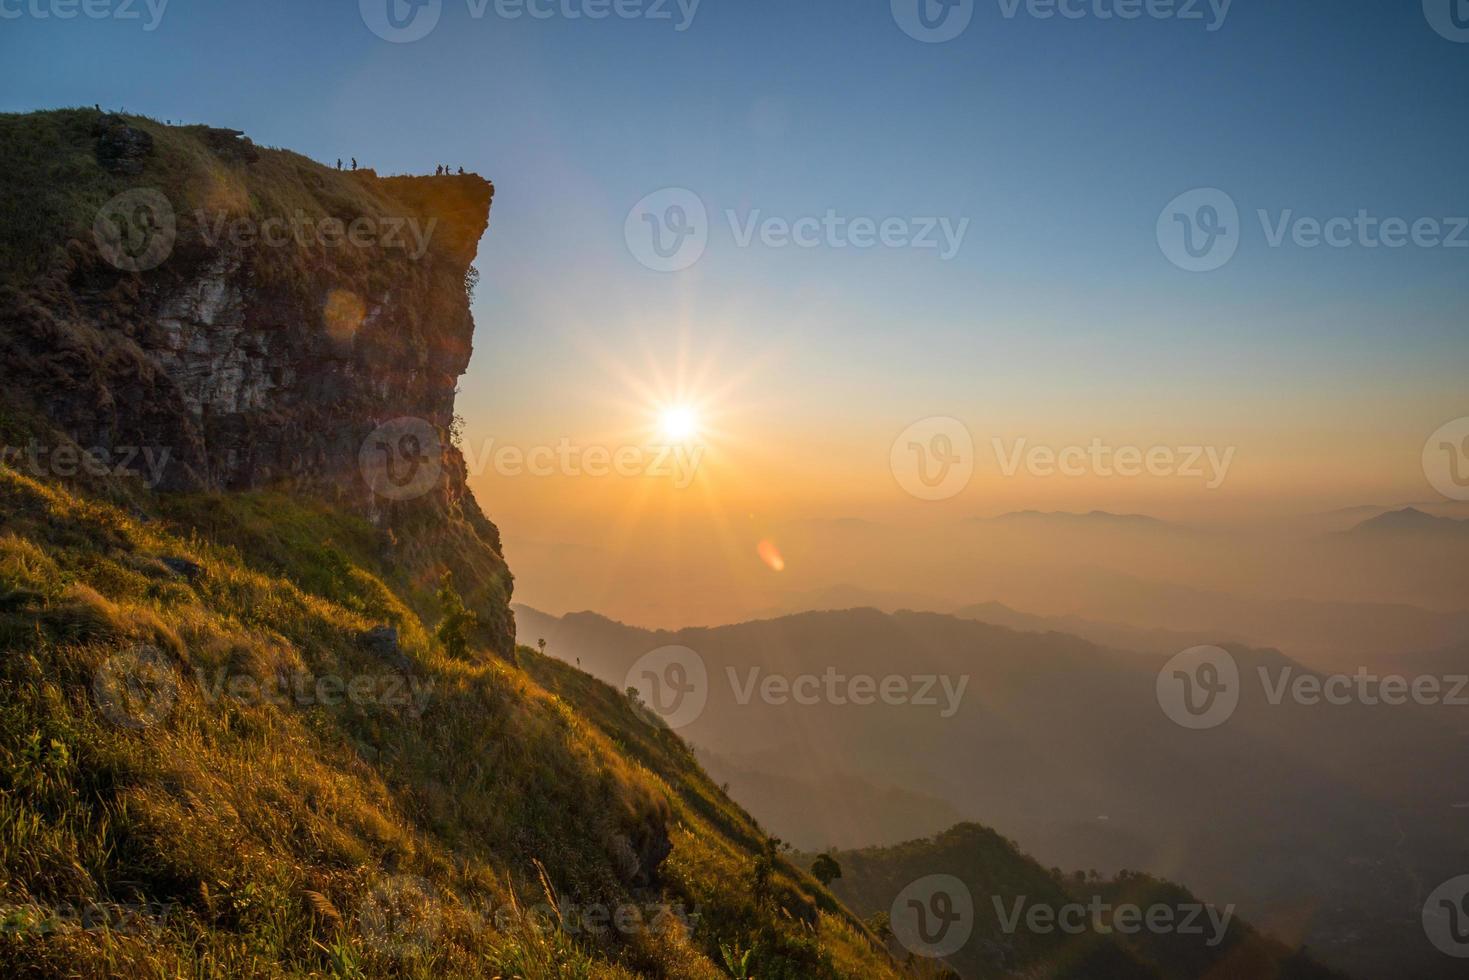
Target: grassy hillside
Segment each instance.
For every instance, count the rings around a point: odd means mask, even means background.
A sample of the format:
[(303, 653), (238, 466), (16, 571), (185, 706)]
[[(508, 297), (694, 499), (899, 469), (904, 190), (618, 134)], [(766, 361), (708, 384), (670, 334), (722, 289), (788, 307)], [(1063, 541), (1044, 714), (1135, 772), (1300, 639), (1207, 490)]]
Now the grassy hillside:
[[(8, 976), (726, 976), (725, 959), (763, 977), (895, 977), (899, 972), (862, 926), (767, 843), (759, 828), (708, 780), (677, 736), (642, 719), (614, 689), (522, 648), (521, 667), (490, 656), (450, 657), (442, 635), (403, 602), (392, 574), (375, 563), (370, 527), (346, 515), (259, 494), (171, 500), (169, 515), (125, 509), (0, 466), (0, 859), (0, 974)], [(398, 650), (371, 641), (367, 630), (396, 627)], [(206, 534), (182, 518), (206, 510), (215, 517)]]
[[(1289, 950), (1233, 917), (1223, 924), (1223, 909), (1212, 920), (1187, 890), (1146, 875), (1126, 873), (1111, 879), (1044, 868), (995, 831), (975, 824), (960, 824), (934, 837), (893, 846), (832, 853), (842, 872), (831, 887), (848, 905), (901, 934), (889, 917), (903, 914), (904, 902), (894, 903), (912, 883), (934, 875), (958, 877), (971, 896), (973, 916), (960, 924), (971, 931), (962, 948), (947, 960), (967, 978), (1042, 977), (1094, 980), (1191, 980), (1202, 977), (1266, 980), (1328, 980), (1339, 975), (1314, 963), (1306, 953)], [(1115, 923), (1127, 923), (1103, 912), (1101, 928), (1079, 927), (1076, 915), (1068, 919), (1070, 933), (1044, 918), (1029, 919), (1030, 910), (1087, 906), (1089, 923), (1092, 905), (1102, 909), (1131, 905), (1142, 910), (1169, 908), (1175, 925), (1154, 929), (1143, 926), (1128, 934), (1113, 930)]]

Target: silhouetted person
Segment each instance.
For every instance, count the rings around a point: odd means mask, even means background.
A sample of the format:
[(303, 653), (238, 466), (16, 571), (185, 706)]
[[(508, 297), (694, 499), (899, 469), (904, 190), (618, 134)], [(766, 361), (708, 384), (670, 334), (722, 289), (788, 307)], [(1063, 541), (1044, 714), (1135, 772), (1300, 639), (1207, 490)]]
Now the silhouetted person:
[(436, 168), (435, 176), (443, 176), (443, 169), (442, 164)]
[(343, 167), (343, 163), (341, 158), (337, 158), (336, 163), (336, 170), (341, 171)]
[(458, 175), (464, 175), (465, 173), (464, 169), (461, 165), (458, 169)]
[(357, 161), (355, 157), (351, 157), (351, 170), (355, 172), (358, 168)]

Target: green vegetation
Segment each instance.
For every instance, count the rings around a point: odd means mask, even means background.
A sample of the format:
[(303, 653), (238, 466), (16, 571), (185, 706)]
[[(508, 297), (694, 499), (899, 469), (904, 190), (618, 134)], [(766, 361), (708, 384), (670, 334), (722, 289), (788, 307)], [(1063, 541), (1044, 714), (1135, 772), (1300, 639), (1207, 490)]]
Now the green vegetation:
[[(321, 976), (724, 977), (727, 947), (758, 978), (899, 975), (878, 942), (818, 884), (773, 850), (755, 823), (712, 784), (676, 734), (647, 722), (618, 691), (525, 647), (523, 670), (474, 648), (453, 657), (379, 560), (372, 527), (327, 508), (258, 495), (171, 499), (159, 521), (0, 466), (0, 685), (0, 974), (8, 976)], [(396, 627), (407, 675), (361, 641), (378, 625)], [(634, 925), (599, 929), (598, 909), (636, 912)], [(759, 902), (751, 886), (759, 873), (767, 884)], [(210, 512), (203, 528), (183, 517)]]
[(1143, 928), (1132, 934), (1091, 929), (1072, 935), (1060, 928), (1032, 930), (1019, 918), (1014, 928), (1006, 928), (1005, 917), (1019, 909), (1130, 905), (1179, 909), (1201, 904), (1185, 888), (1144, 874), (1124, 871), (1108, 879), (1094, 871), (1069, 873), (1043, 867), (1021, 851), (1016, 844), (989, 828), (966, 822), (929, 839), (831, 854), (844, 871), (832, 890), (856, 912), (868, 915), (872, 933), (890, 937), (890, 907), (907, 885), (931, 875), (953, 875), (965, 884), (974, 902), (973, 936), (948, 961), (968, 978), (1028, 976), (1082, 980), (1189, 980), (1212, 976), (1257, 980), (1340, 980), (1339, 975), (1319, 965), (1302, 951), (1288, 949), (1233, 916), (1216, 944), (1212, 922), (1200, 913), (1201, 934)]

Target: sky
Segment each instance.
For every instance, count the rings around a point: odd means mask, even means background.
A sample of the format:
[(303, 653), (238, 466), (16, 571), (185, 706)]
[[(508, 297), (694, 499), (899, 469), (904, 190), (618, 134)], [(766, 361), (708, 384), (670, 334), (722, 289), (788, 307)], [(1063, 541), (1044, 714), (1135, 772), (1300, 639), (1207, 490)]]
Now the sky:
[[(1447, 0), (1131, 3), (1127, 0), (964, 0), (948, 12), (930, 0), (926, 18), (947, 41), (927, 41), (914, 1), (611, 0), (438, 0), (421, 9), (393, 0), (406, 31), (394, 34), (383, 1), (298, 3), (113, 0), (0, 0), (0, 112), (97, 103), (163, 119), (226, 126), (323, 161), (354, 157), (383, 173), (425, 173), (444, 162), (493, 179), (498, 193), (478, 261), (476, 354), (458, 400), (472, 458), (493, 460), (493, 447), (657, 443), (663, 408), (691, 404), (698, 413), (698, 479), (511, 475), (487, 461), (473, 480), (530, 592), (570, 554), (609, 580), (630, 540), (670, 556), (710, 539), (768, 570), (754, 545), (783, 521), (840, 518), (929, 525), (1018, 509), (1123, 510), (1202, 521), (1437, 498), (1423, 467), (1424, 441), (1446, 422), (1469, 415), (1466, 282), (1469, 136), (1469, 29), (1457, 29)], [(1001, 466), (1022, 438), (1026, 445), (1235, 449), (1227, 477), (1059, 475)], [(941, 419), (958, 419), (973, 442), (971, 478), (936, 500), (914, 495), (895, 471), (894, 440), (916, 423), (924, 452), (949, 447)], [(672, 235), (669, 188), (702, 206), (703, 252), (676, 272), (649, 268), (648, 219)], [(1312, 246), (1309, 223), (1357, 216), (1425, 223), (1418, 243), (1372, 248), (1375, 233), (1338, 225), (1343, 247)], [(801, 248), (759, 221), (890, 222), (889, 243), (856, 248), (853, 234), (822, 229)], [(1211, 249), (1194, 272), (1180, 234), (1201, 235), (1223, 199), (1226, 252)]]

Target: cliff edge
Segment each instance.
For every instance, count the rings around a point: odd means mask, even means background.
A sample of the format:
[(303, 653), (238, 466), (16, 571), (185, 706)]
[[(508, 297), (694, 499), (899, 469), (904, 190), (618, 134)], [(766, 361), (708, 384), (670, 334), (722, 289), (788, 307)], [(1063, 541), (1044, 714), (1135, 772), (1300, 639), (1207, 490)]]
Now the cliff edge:
[(6, 220), (0, 238), (0, 359), (6, 380), (0, 402), (13, 431), (1, 434), (12, 455), (39, 475), (58, 475), (57, 458), (105, 459), (106, 476), (177, 494), (264, 490), (317, 497), (360, 514), (382, 531), (382, 543), (418, 578), (425, 603), (442, 571), (449, 571), (481, 621), (481, 640), (506, 655), (514, 646), (510, 575), (501, 553), (500, 535), (467, 489), (464, 459), (454, 444), (456, 386), (473, 353), (472, 262), (487, 224), (495, 188), (477, 175), (380, 178), (370, 170), (337, 170), (289, 152), (259, 147), (237, 131), (198, 126), (170, 127), (146, 118), (67, 110), (0, 118)]

